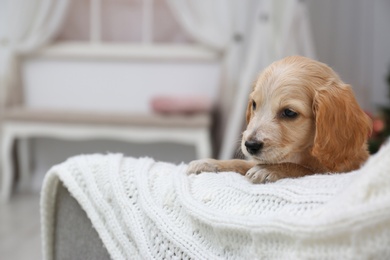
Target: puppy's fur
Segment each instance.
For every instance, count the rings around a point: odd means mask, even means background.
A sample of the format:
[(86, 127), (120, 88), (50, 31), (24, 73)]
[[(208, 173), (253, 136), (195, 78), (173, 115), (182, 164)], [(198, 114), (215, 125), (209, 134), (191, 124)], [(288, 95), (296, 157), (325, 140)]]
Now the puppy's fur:
[(349, 85), (345, 84), (331, 68), (324, 64), (310, 59), (298, 56), (292, 56), (273, 63), (261, 73), (254, 85), (253, 90), (249, 97), (246, 115), (247, 127), (242, 136), (241, 150), (250, 160), (235, 160), (221, 161), (210, 159), (199, 160), (191, 162), (188, 168), (188, 173), (234, 171), (246, 176), (254, 183), (273, 182), (282, 178), (297, 177), (315, 173), (346, 172), (358, 169), (368, 157), (366, 140), (371, 132), (372, 122), (359, 106)]

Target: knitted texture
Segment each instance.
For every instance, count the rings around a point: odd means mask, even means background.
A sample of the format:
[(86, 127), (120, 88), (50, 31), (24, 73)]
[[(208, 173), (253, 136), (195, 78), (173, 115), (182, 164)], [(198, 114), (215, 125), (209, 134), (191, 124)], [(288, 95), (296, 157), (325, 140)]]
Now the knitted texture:
[(295, 179), (285, 179), (274, 183), (253, 185), (237, 173), (207, 173), (187, 176), (185, 172), (187, 166), (156, 162), (148, 158), (137, 159), (124, 157), (119, 154), (78, 156), (52, 168), (46, 176), (42, 192), (41, 207), (42, 218), (43, 252), (45, 259), (53, 259), (55, 197), (58, 181), (62, 182), (85, 211), (113, 259), (390, 259), (390, 146), (388, 145), (366, 163), (360, 170), (345, 174), (316, 175)]

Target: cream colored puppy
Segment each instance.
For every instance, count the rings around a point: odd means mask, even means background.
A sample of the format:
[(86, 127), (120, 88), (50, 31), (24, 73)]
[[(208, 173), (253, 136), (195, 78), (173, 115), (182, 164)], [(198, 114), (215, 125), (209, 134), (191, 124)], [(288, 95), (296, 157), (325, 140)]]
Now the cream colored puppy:
[(369, 155), (367, 151), (367, 138), (371, 132), (372, 122), (359, 106), (354, 96), (350, 86), (345, 84), (331, 68), (324, 64), (304, 57), (292, 56), (273, 63), (262, 72), (255, 83), (249, 98), (246, 115), (247, 127), (242, 136), (241, 150), (250, 160), (234, 160), (220, 161), (212, 159), (197, 160), (190, 163), (187, 172), (189, 173), (234, 171), (246, 176), (254, 183), (273, 182), (282, 178), (297, 177), (315, 173), (346, 172), (358, 169), (367, 159)]

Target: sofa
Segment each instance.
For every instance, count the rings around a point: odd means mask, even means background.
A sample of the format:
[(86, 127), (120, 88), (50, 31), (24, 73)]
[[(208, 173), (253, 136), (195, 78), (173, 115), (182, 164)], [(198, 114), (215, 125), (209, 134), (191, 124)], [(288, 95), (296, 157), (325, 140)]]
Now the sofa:
[(313, 175), (294, 179), (286, 179), (266, 184), (252, 184), (245, 177), (233, 172), (213, 173), (204, 173), (197, 175), (186, 175), (186, 164), (175, 165), (163, 162), (157, 162), (150, 158), (132, 158), (117, 154), (97, 154), (76, 156), (52, 168), (46, 175), (41, 198), (42, 240), (44, 259), (390, 259), (390, 152), (390, 145), (386, 145), (360, 169), (351, 173)]

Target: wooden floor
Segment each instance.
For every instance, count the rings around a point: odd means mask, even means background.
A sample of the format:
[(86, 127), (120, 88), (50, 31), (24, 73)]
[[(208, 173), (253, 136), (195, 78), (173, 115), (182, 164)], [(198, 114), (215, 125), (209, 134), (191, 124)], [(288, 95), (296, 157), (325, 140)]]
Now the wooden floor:
[(3, 259), (21, 260), (28, 259), (41, 259), (42, 257), (41, 251), (40, 230), (39, 198), (39, 193), (26, 193), (20, 194), (21, 193), (13, 195), (13, 196), (8, 204), (0, 204), (0, 258)]

